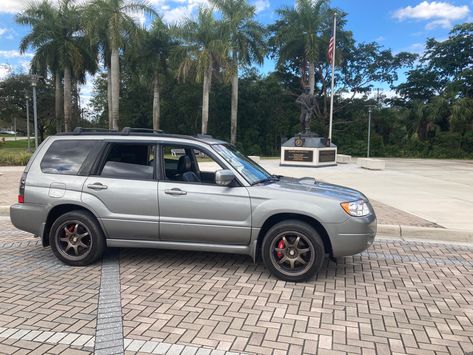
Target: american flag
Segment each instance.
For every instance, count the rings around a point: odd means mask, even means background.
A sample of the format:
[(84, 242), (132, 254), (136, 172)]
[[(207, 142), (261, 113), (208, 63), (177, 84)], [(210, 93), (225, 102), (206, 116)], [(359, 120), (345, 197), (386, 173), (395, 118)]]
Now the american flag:
[(335, 46), (334, 38), (333, 35), (330, 39), (327, 54), (327, 58), (330, 64), (331, 63), (332, 63)]

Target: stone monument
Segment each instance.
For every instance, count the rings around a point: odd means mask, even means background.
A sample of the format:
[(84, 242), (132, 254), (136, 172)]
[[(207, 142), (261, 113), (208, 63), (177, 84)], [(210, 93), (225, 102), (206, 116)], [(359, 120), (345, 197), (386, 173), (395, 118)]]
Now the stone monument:
[(281, 149), (281, 161), (280, 165), (285, 166), (294, 166), (315, 167), (332, 166), (336, 165), (337, 147), (329, 139), (321, 137), (316, 134), (311, 132), (310, 123), (314, 112), (316, 96), (309, 94), (307, 90), (296, 99), (296, 103), (300, 105), (301, 109), (300, 120), (302, 131), (282, 144)]

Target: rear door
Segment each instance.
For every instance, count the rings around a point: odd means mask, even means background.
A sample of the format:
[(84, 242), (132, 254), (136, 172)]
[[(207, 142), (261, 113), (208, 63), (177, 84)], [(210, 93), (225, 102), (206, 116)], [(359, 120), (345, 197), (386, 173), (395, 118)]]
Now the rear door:
[[(242, 186), (237, 182), (231, 186), (220, 186), (215, 183), (215, 171), (226, 167), (212, 153), (196, 146), (190, 145), (181, 146), (175, 145), (163, 145), (161, 157), (161, 177), (158, 184), (160, 220), (160, 239), (168, 241), (244, 245), (249, 244), (251, 233), (251, 210), (249, 194), (246, 188)], [(200, 181), (187, 182), (182, 180), (182, 171), (180, 171), (178, 162), (185, 154), (193, 161), (190, 170)]]
[(156, 158), (156, 143), (128, 142), (114, 142), (108, 143), (102, 158), (95, 168), (95, 174), (88, 177), (83, 187), (82, 201), (92, 207), (101, 220), (109, 238), (116, 239), (158, 240), (159, 236), (159, 221), (155, 156)]

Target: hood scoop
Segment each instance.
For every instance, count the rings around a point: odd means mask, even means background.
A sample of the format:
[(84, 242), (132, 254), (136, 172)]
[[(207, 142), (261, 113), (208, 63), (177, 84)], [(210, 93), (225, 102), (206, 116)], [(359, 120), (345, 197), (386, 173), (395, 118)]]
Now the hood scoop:
[(298, 182), (304, 185), (313, 185), (317, 182), (316, 181), (314, 178), (310, 177), (304, 177), (299, 179), (298, 178)]

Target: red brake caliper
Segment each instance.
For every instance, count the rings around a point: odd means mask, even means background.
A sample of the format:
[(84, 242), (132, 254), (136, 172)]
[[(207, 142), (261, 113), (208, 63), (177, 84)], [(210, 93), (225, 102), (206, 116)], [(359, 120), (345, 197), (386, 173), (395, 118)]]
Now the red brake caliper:
[[(284, 249), (285, 245), (284, 241), (281, 239), (278, 244), (278, 249)], [(280, 259), (283, 255), (283, 253), (279, 251), (278, 250), (277, 255)]]

